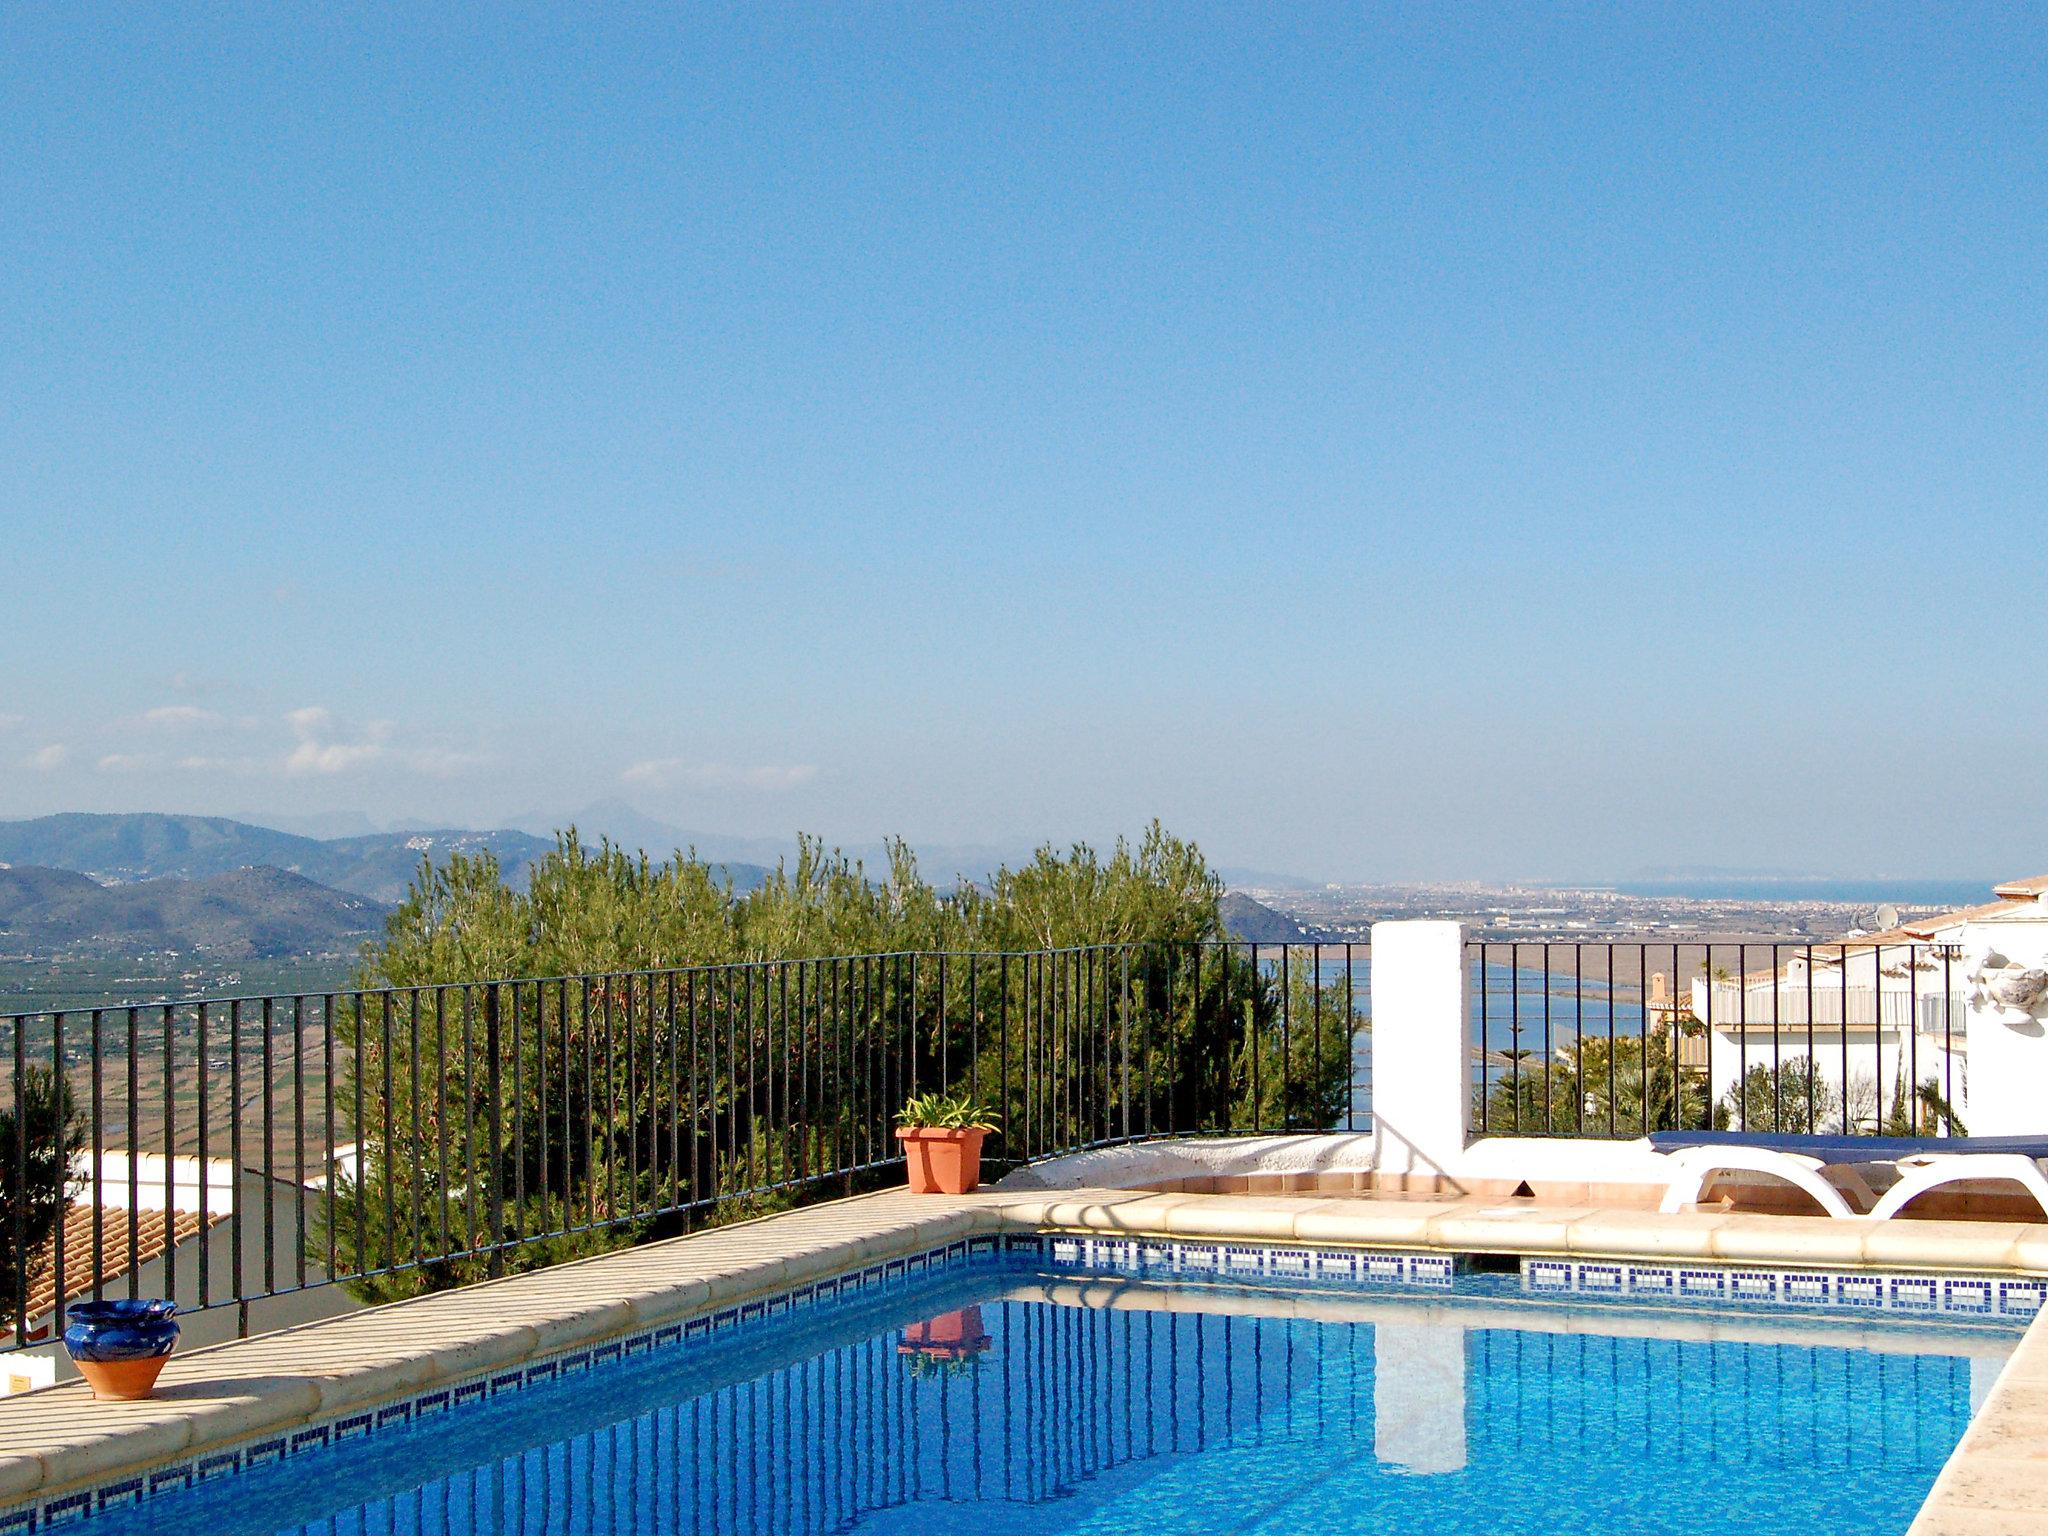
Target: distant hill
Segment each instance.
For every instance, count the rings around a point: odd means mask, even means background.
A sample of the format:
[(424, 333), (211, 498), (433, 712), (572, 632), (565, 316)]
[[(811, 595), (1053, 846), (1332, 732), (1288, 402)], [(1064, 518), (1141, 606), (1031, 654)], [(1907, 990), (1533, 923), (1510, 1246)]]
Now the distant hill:
[(297, 871), (323, 848), (316, 840), (221, 818), (150, 813), (116, 815), (67, 813), (20, 821), (0, 822), (0, 861), (88, 873), (104, 880), (142, 880), (168, 876), (199, 878), (259, 864)]
[[(516, 830), (469, 831), (460, 829), (385, 833), (320, 840), (224, 818), (148, 813), (109, 814), (69, 813), (0, 824), (0, 863), (81, 872), (102, 881), (136, 882), (168, 878), (198, 880), (247, 868), (267, 867), (301, 876), (315, 883), (391, 905), (403, 900), (423, 856), (444, 864), (451, 854), (496, 853), (508, 884), (522, 885), (532, 864), (554, 847), (554, 839)], [(718, 867), (743, 892), (765, 880), (768, 870), (754, 864), (728, 863)], [(656, 858), (665, 858), (673, 848), (664, 846), (647, 850)]]
[(1226, 932), (1234, 939), (1264, 943), (1311, 943), (1314, 937), (1285, 915), (1240, 892), (1226, 892), (1218, 905)]
[(346, 953), (381, 930), (386, 905), (271, 867), (247, 868), (193, 879), (163, 878), (104, 887), (83, 873), (40, 867), (0, 867), (0, 949), (41, 954), (56, 951), (203, 951), (219, 958), (239, 959)]

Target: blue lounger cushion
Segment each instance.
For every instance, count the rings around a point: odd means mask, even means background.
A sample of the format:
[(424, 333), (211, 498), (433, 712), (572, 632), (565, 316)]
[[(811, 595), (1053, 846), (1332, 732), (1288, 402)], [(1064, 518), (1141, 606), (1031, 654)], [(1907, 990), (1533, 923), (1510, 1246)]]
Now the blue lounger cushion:
[(1932, 1153), (1954, 1154), (2005, 1153), (2048, 1159), (2048, 1136), (1952, 1137), (1893, 1137), (1724, 1131), (1658, 1131), (1647, 1138), (1658, 1152), (1672, 1152), (1691, 1147), (1739, 1146), (1804, 1155), (1828, 1164), (1896, 1161), (1901, 1158)]

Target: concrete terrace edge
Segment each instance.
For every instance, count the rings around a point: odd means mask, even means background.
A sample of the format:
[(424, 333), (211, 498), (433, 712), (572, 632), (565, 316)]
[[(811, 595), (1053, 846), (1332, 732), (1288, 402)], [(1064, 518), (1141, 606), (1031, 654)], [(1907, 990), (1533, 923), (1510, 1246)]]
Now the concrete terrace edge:
[(2048, 1536), (2048, 1312), (2044, 1312), (2028, 1329), (1943, 1468), (1907, 1536)]
[[(1157, 1194), (1126, 1190), (986, 1191), (964, 1197), (912, 1196), (900, 1189), (830, 1202), (174, 1356), (155, 1397), (140, 1403), (96, 1403), (81, 1382), (0, 1399), (0, 1510), (112, 1481), (194, 1454), (337, 1418), (417, 1393), (650, 1328), (961, 1238), (1005, 1231), (1063, 1231), (1574, 1258), (1678, 1260), (2048, 1276), (2048, 1224), (1850, 1221), (1705, 1212), (1670, 1215), (1590, 1207), (1478, 1206), (1469, 1201)], [(2048, 1335), (2038, 1323), (2026, 1337), (2048, 1370)], [(2042, 1498), (2026, 1507), (2048, 1511), (2048, 1457), (2041, 1458)], [(2029, 1401), (2048, 1416), (2048, 1373)], [(1915, 1526), (1916, 1536), (1981, 1527)]]

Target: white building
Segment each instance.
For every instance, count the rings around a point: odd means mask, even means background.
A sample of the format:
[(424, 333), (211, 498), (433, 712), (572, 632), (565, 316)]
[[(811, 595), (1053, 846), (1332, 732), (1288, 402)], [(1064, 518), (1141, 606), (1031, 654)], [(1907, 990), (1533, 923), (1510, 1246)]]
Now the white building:
[[(1978, 1134), (2002, 1133), (1973, 1113), (1970, 1020), (1985, 1017), (1986, 986), (2014, 981), (2048, 957), (2048, 876), (1999, 884), (1990, 903), (1907, 922), (1887, 931), (1807, 946), (1776, 946), (1773, 967), (1734, 975), (1718, 968), (1702, 972), (1680, 991), (1653, 976), (1647, 1006), (1652, 1024), (1678, 1019), (1684, 1038), (1681, 1060), (1706, 1071), (1714, 1104), (1730, 1106), (1732, 1129), (1808, 1129), (1804, 1089), (1809, 1059), (1814, 1087), (1812, 1130), (1827, 1132), (1893, 1129), (1931, 1135), (1961, 1127)], [(1799, 1093), (1772, 1103), (1780, 1122), (1744, 1125), (1738, 1084), (1761, 1068), (1783, 1089), (1788, 1068)], [(2038, 1119), (2022, 1106), (1999, 1105), (1991, 1117), (2000, 1125), (2016, 1116)], [(1981, 1110), (1997, 1086), (1980, 1081), (1974, 1107)]]

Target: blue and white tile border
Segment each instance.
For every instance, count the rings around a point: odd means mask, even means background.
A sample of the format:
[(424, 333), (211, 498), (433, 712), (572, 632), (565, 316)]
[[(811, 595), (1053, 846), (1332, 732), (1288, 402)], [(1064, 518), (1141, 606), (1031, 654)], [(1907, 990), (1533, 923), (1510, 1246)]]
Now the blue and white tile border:
[(2021, 1321), (2033, 1318), (2048, 1301), (2048, 1279), (1808, 1269), (1786, 1270), (1739, 1266), (1530, 1258), (1521, 1261), (1522, 1288), (1527, 1294), (1595, 1295), (1640, 1300), (1775, 1307)]
[(1184, 1241), (1050, 1233), (1010, 1236), (1008, 1252), (1034, 1254), (1052, 1266), (1147, 1278), (1332, 1280), (1357, 1284), (1392, 1284), (1449, 1289), (1455, 1273), (1456, 1257), (1447, 1253), (1312, 1247), (1281, 1243)]
[[(450, 1412), (661, 1347), (688, 1343), (747, 1323), (815, 1307), (876, 1287), (1013, 1254), (1056, 1268), (1143, 1278), (1327, 1281), (1447, 1291), (1460, 1261), (1450, 1253), (1319, 1247), (1277, 1242), (1208, 1242), (1047, 1232), (973, 1236), (555, 1356), (428, 1390), (396, 1402), (203, 1453), (89, 1488), (68, 1491), (0, 1512), (0, 1536), (28, 1536), (206, 1482)], [(1765, 1269), (1637, 1262), (1524, 1259), (1520, 1268), (1524, 1292), (1747, 1306), (1762, 1305), (2016, 1320), (2030, 1318), (2048, 1302), (2048, 1279)]]

